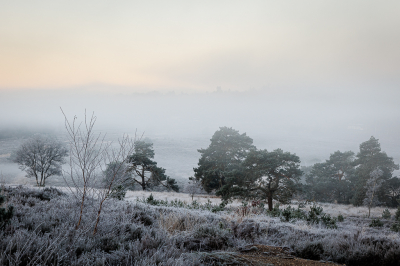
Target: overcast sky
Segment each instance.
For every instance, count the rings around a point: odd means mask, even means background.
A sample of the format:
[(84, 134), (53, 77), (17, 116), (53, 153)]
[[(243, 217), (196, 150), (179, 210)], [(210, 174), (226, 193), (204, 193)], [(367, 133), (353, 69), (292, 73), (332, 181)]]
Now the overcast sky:
[(400, 79), (400, 1), (297, 1), (232, 1), (116, 1), (96, 0), (90, 1), (17, 0), (0, 2), (0, 89), (33, 88), (47, 89), (74, 88), (86, 86), (126, 93), (153, 91), (213, 91), (218, 86), (226, 90), (247, 90), (252, 88), (275, 91), (286, 90), (329, 92), (333, 90), (378, 90), (386, 92), (397, 90)]

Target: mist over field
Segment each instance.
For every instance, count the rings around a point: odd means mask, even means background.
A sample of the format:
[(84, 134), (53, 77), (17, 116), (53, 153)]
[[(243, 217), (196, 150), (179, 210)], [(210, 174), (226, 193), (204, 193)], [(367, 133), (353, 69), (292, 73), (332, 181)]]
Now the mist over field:
[[(257, 148), (272, 150), (278, 148), (295, 153), (300, 157), (302, 164), (307, 166), (328, 159), (330, 154), (337, 150), (358, 152), (359, 144), (367, 140), (372, 136), (379, 139), (383, 151), (393, 158), (396, 163), (400, 163), (400, 108), (397, 103), (399, 93), (395, 90), (386, 90), (386, 93), (366, 89), (354, 90), (307, 90), (299, 91), (287, 89), (252, 89), (245, 91), (233, 91), (216, 88), (214, 92), (194, 93), (171, 92), (127, 93), (98, 92), (94, 90), (101, 85), (91, 87), (60, 90), (0, 90), (0, 131), (25, 132), (41, 132), (54, 134), (61, 139), (65, 138), (64, 118), (60, 106), (70, 120), (75, 114), (79, 120), (83, 121), (85, 109), (89, 117), (93, 112), (97, 118), (95, 128), (98, 132), (107, 133), (107, 139), (116, 140), (124, 134), (143, 136), (154, 143), (155, 159), (159, 165), (167, 169), (167, 174), (176, 179), (186, 182), (188, 177), (193, 175), (193, 167), (197, 166), (199, 155), (197, 149), (208, 147), (211, 135), (222, 126), (231, 127), (252, 137)], [(24, 173), (17, 169), (17, 165), (7, 162), (8, 154), (21, 143), (17, 140), (28, 136), (15, 134), (12, 139), (6, 138), (1, 140), (1, 159), (3, 175), (19, 176), (16, 180), (23, 181)]]

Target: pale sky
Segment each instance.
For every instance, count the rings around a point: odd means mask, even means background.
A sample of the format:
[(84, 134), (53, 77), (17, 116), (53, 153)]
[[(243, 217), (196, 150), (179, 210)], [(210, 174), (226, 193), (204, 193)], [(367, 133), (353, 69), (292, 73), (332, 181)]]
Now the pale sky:
[(382, 90), (396, 90), (400, 80), (400, 1), (319, 1), (265, 1), (118, 1), (94, 0), (90, 1), (28, 0), (1, 0), (0, 5), (0, 89), (32, 88), (49, 89), (70, 88), (95, 84), (113, 87), (121, 91), (213, 91), (218, 85), (224, 89), (237, 90), (290, 87), (296, 89), (313, 88), (317, 90), (328, 90), (332, 88), (358, 89), (366, 86)]

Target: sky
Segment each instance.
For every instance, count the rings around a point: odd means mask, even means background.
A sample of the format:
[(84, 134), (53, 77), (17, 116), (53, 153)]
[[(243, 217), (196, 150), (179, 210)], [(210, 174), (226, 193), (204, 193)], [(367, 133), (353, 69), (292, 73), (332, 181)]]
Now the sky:
[[(383, 149), (400, 164), (400, 1), (338, 0), (227, 1), (223, 0), (181, 1), (87, 0), (83, 1), (39, 0), (0, 0), (0, 133), (9, 128), (50, 128), (64, 133), (64, 118), (60, 106), (70, 120), (75, 114), (82, 122), (85, 110), (98, 116), (96, 124), (98, 130), (112, 134), (145, 132), (145, 136), (155, 141), (155, 152), (167, 169), (190, 173), (198, 160), (197, 148), (205, 148), (213, 133), (221, 126), (231, 127), (252, 137), (258, 148), (272, 150), (278, 148), (298, 154), (305, 165), (325, 160), (336, 150), (357, 152), (360, 144), (373, 136), (379, 139)], [(190, 161), (183, 168), (179, 166), (189, 157)]]
[(3, 0), (0, 5), (0, 90), (35, 89), (58, 90), (88, 88), (97, 91), (124, 93), (157, 91), (200, 92), (214, 91), (218, 86), (224, 90), (243, 91), (252, 89), (265, 90), (274, 93), (281, 91), (289, 93), (294, 91), (328, 93), (333, 90), (346, 91), (383, 91), (389, 93), (398, 90), (400, 65), (400, 1), (328, 1), (293, 1), (231, 1), (113, 1), (99, 0), (75, 1), (43, 0), (39, 1), (21, 0), (9, 1)]

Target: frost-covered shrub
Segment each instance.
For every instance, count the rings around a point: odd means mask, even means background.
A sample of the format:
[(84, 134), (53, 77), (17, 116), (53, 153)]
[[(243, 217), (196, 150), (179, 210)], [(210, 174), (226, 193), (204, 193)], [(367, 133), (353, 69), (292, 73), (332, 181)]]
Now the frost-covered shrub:
[(328, 228), (332, 229), (336, 229), (337, 227), (336, 223), (336, 219), (332, 217), (328, 214), (326, 214), (324, 213), (321, 217), (321, 222)]
[(121, 185), (114, 187), (111, 192), (110, 195), (110, 197), (115, 199), (122, 200), (125, 198), (126, 193), (126, 189)]
[(250, 240), (254, 240), (255, 238), (266, 234), (267, 230), (267, 229), (260, 226), (260, 224), (255, 221), (251, 219), (244, 220), (244, 221), (240, 223), (231, 222), (230, 228), (233, 234), (236, 238), (240, 238)]
[(387, 209), (385, 209), (382, 214), (382, 218), (385, 219), (390, 219), (391, 217), (390, 211)]
[[(8, 200), (14, 207), (14, 215), (6, 229), (0, 232), (0, 265), (72, 265), (201, 265), (201, 254), (192, 251), (230, 251), (254, 243), (292, 248), (298, 256), (328, 260), (348, 265), (397, 265), (400, 260), (400, 240), (397, 233), (390, 231), (388, 227), (377, 228), (365, 226), (367, 220), (363, 218), (349, 217), (338, 225), (338, 230), (328, 229), (321, 220), (318, 224), (309, 223), (305, 220), (295, 219), (288, 223), (264, 213), (252, 213), (250, 217), (238, 217), (234, 211), (212, 213), (209, 209), (193, 209), (136, 202), (112, 200), (105, 202), (97, 233), (93, 236), (93, 225), (96, 218), (96, 210), (88, 200), (81, 226), (75, 230), (76, 222), (79, 217), (79, 210), (74, 200), (68, 196), (54, 198), (49, 201), (31, 197), (25, 198), (14, 191)], [(322, 210), (318, 216), (322, 221), (324, 214)], [(34, 204), (27, 204), (26, 199), (31, 199)]]
[(306, 219), (309, 223), (314, 224), (318, 224), (321, 222), (328, 228), (335, 229), (337, 228), (336, 221), (336, 219), (332, 217), (328, 214), (323, 213), (323, 208), (314, 204), (310, 209), (306, 217)]
[(369, 225), (371, 227), (383, 227), (383, 225), (382, 221), (379, 220), (381, 219), (373, 219)]
[[(197, 250), (205, 250), (209, 251), (222, 249), (229, 246), (231, 241), (230, 242), (231, 235), (230, 231), (224, 228), (219, 225), (201, 225), (194, 230), (193, 234), (194, 242), (199, 244)], [(194, 250), (192, 249), (197, 245), (193, 245), (190, 249)]]
[(281, 210), (279, 208), (280, 205), (278, 204), (280, 203), (276, 203), (273, 208), (272, 211), (267, 211), (267, 214), (273, 217), (279, 217), (281, 214)]
[(281, 213), (281, 220), (287, 222), (297, 219), (305, 219), (306, 217), (306, 213), (302, 210), (300, 208), (296, 209), (289, 206), (288, 207), (284, 209)]
[[(8, 225), (9, 224), (11, 219), (13, 216), (14, 207), (10, 205), (6, 208), (0, 208), (0, 230), (4, 229), (6, 225)], [(5, 201), (5, 197), (2, 195), (0, 195), (0, 207)]]
[(93, 223), (96, 217), (95, 208), (91, 208), (89, 203), (80, 228), (75, 230), (76, 220), (79, 216), (76, 209), (76, 203), (72, 198), (66, 197), (52, 198), (49, 202), (30, 197), (36, 203), (30, 205), (20, 199), (26, 199), (24, 190), (19, 189), (11, 191), (10, 201), (15, 207), (15, 216), (10, 220), (12, 230), (8, 230), (0, 232), (0, 265), (63, 265), (160, 265), (197, 265), (192, 261), (199, 261), (197, 254), (184, 254), (189, 250), (177, 246), (174, 238), (169, 236), (154, 222), (158, 215), (157, 210), (146, 205), (140, 204), (132, 204), (115, 200), (108, 201), (104, 206), (104, 212), (100, 221), (97, 234), (92, 235)]
[(339, 214), (337, 218), (338, 223), (339, 222), (343, 222), (344, 220), (344, 218), (342, 214)]
[(38, 189), (29, 189), (22, 186), (19, 186), (15, 188), (7, 187), (5, 187), (4, 190), (9, 196), (15, 196), (25, 198), (35, 198), (42, 201), (50, 201), (51, 199), (66, 195), (66, 194), (57, 189), (52, 187), (47, 187), (42, 189), (36, 188)]
[(400, 205), (396, 211), (395, 216), (395, 220), (399, 222), (400, 222)]
[(206, 210), (210, 211), (214, 213), (222, 211), (226, 210), (225, 209), (226, 203), (224, 202), (218, 205), (214, 204), (208, 199), (208, 200), (209, 201), (204, 204), (200, 204), (195, 200), (193, 201), (189, 204), (183, 201), (176, 199), (171, 201), (165, 200), (159, 200), (155, 199), (153, 195), (151, 194), (145, 199), (137, 199), (138, 202), (140, 202), (155, 206), (162, 206), (169, 207), (182, 208), (200, 210)]
[(314, 204), (310, 209), (311, 210), (307, 213), (299, 208), (296, 209), (290, 206), (287, 207), (281, 211), (280, 210), (281, 221), (285, 222), (289, 222), (299, 220), (306, 220), (310, 224), (317, 224), (321, 223), (328, 228), (332, 229), (336, 229), (337, 227), (336, 223), (336, 219), (330, 216), (329, 214), (323, 213), (323, 208)]
[(396, 232), (400, 232), (400, 223), (397, 222), (397, 223), (392, 224), (391, 229), (392, 231)]

